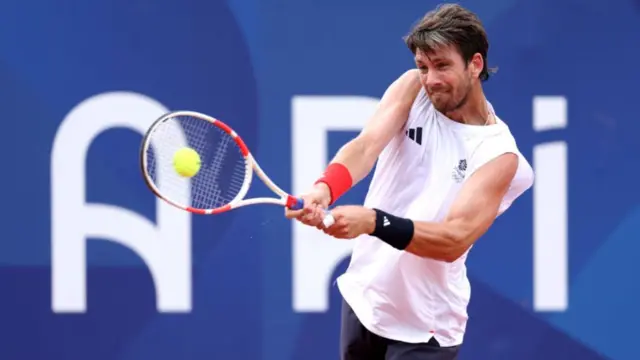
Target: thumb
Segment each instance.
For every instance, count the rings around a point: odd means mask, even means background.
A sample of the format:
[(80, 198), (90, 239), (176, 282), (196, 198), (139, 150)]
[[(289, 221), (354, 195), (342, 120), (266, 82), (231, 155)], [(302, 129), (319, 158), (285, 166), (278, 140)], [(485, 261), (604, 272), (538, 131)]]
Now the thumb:
[(317, 205), (315, 202), (311, 201), (305, 201), (304, 204), (302, 211), (306, 214), (313, 212), (314, 212), (317, 206)]
[(289, 219), (291, 219), (295, 218), (299, 216), (303, 213), (303, 210), (292, 210), (285, 207), (285, 217)]

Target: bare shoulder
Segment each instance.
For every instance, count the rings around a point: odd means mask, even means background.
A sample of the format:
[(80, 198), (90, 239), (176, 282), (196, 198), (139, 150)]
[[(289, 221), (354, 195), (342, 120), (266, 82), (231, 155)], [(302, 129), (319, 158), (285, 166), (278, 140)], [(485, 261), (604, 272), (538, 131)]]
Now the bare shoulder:
[(498, 155), (494, 158), (488, 161), (481, 169), (484, 168), (486, 174), (493, 177), (498, 178), (505, 179), (510, 181), (513, 177), (518, 167), (519, 162), (519, 158), (517, 153), (509, 151), (503, 153)]
[(411, 69), (406, 71), (402, 74), (390, 85), (385, 94), (385, 97), (389, 98), (394, 103), (400, 105), (412, 105), (421, 88), (418, 69)]
[(358, 137), (368, 144), (369, 148), (377, 157), (383, 149), (391, 140), (395, 135), (399, 133), (407, 120), (414, 102), (420, 89), (420, 80), (417, 72), (410, 70), (404, 73), (395, 80), (387, 89), (382, 97), (374, 114), (365, 126)]
[(518, 196), (532, 186), (533, 182), (533, 170), (524, 157), (515, 149), (504, 149), (495, 153), (477, 168), (472, 174), (473, 181), (476, 186), (484, 188), (485, 191), (494, 192), (498, 195), (503, 196), (507, 192), (512, 192)]
[(402, 74), (400, 75), (399, 79), (401, 79), (408, 82), (414, 83), (419, 85), (419, 70), (414, 68), (413, 68), (406, 71)]
[(396, 82), (397, 83), (401, 84), (401, 86), (405, 87), (409, 90), (411, 90), (417, 93), (421, 87), (419, 75), (419, 69), (410, 69), (400, 75)]

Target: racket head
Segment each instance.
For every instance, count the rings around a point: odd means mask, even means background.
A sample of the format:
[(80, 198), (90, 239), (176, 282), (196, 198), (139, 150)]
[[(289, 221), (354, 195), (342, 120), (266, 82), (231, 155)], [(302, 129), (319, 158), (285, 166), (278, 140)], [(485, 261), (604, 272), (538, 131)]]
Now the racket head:
[[(174, 111), (163, 115), (153, 123), (143, 137), (139, 155), (141, 170), (146, 184), (155, 195), (173, 206), (197, 214), (215, 214), (231, 210), (233, 206), (244, 198), (248, 191), (253, 175), (252, 158), (244, 141), (226, 123), (207, 115), (192, 111)], [(180, 176), (174, 168), (174, 156), (177, 151), (188, 146), (198, 154), (200, 161), (199, 171), (191, 178)]]

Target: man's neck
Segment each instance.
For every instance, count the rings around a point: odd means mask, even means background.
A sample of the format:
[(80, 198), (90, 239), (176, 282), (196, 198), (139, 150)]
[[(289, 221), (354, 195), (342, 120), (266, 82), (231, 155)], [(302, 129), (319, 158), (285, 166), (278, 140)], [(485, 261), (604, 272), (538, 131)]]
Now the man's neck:
[(448, 118), (461, 123), (469, 125), (488, 125), (493, 123), (494, 121), (490, 113), (486, 99), (481, 88), (479, 86), (471, 90), (464, 105), (458, 109), (445, 114)]

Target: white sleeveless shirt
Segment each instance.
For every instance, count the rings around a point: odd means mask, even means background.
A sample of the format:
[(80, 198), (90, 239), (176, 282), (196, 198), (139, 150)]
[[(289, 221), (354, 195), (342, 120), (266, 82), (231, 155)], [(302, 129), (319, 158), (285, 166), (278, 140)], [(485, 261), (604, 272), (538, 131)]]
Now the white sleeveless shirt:
[[(507, 210), (515, 199), (532, 186), (534, 177), (531, 166), (518, 150), (516, 143), (506, 124), (496, 116), (496, 124), (487, 126), (466, 125), (450, 120), (433, 108), (423, 88), (415, 100), (403, 131), (394, 137), (379, 157), (364, 205), (368, 207), (375, 207), (395, 215), (419, 221), (439, 222), (445, 218), (453, 201), (467, 179), (483, 164), (504, 153), (516, 153), (519, 158), (518, 169), (509, 189), (502, 201), (499, 214)], [(467, 308), (470, 297), (470, 286), (466, 273), (465, 263), (468, 252), (452, 263), (425, 258), (396, 249), (374, 237), (364, 235), (356, 238), (348, 270), (336, 280), (339, 290), (363, 325), (370, 331), (385, 338), (411, 343), (427, 342), (434, 336), (441, 346), (454, 346), (462, 343), (468, 317)]]

